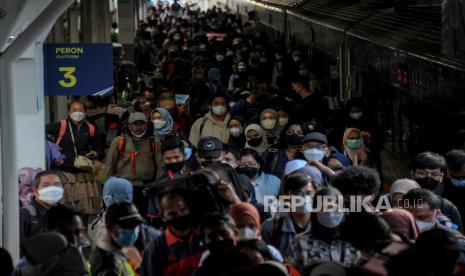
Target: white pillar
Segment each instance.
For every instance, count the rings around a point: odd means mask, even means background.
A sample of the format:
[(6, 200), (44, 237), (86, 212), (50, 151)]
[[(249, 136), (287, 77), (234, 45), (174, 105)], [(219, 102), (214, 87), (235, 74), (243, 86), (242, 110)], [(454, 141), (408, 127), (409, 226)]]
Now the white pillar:
[(42, 62), (43, 55), (41, 45), (55, 22), (66, 9), (74, 0), (50, 1), (50, 3), (0, 56), (0, 127), (1, 157), (0, 161), (1, 175), (1, 187), (0, 192), (2, 201), (1, 208), (1, 245), (9, 251), (15, 261), (19, 259), (19, 211), (18, 188), (18, 170), (23, 166), (43, 166), (45, 157), (44, 146), (44, 110)]
[(111, 18), (109, 2), (107, 1), (83, 0), (81, 2), (81, 14), (82, 26), (83, 42), (111, 42)]
[(135, 5), (134, 0), (118, 0), (118, 19), (119, 37), (120, 43), (125, 44), (133, 44), (135, 35), (136, 28)]

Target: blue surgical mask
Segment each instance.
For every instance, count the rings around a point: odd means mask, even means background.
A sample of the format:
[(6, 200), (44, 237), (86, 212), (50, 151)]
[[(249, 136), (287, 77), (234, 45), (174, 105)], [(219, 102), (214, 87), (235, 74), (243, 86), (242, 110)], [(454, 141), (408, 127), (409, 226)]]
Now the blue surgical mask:
[(451, 182), (454, 186), (464, 188), (465, 186), (465, 179), (461, 179), (461, 180), (450, 177)]
[(347, 142), (347, 146), (351, 149), (357, 149), (361, 148), (364, 144), (362, 139), (348, 139)]
[(119, 246), (124, 247), (132, 245), (135, 243), (139, 235), (139, 227), (135, 227), (137, 228), (128, 229), (120, 228), (117, 236), (113, 236), (113, 239)]
[(319, 149), (314, 148), (312, 149), (308, 149), (304, 150), (304, 156), (307, 161), (317, 161), (319, 162), (324, 159), (325, 153), (324, 151)]
[(320, 224), (327, 228), (334, 228), (341, 224), (342, 221), (344, 217), (344, 213), (340, 212), (318, 212), (317, 215), (317, 219)]
[(191, 158), (192, 154), (192, 148), (188, 147), (185, 147), (184, 150), (185, 160), (189, 160)]
[(435, 226), (435, 222), (429, 222), (421, 220), (416, 219), (416, 223), (419, 229), (420, 233), (433, 229)]

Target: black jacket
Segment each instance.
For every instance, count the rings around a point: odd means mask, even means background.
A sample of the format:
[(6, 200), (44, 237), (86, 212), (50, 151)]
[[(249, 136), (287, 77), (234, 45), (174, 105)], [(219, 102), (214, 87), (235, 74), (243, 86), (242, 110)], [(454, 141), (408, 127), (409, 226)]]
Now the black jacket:
[(35, 198), (32, 198), (31, 203), (22, 207), (20, 210), (20, 242), (23, 243), (27, 239), (32, 236), (47, 231), (45, 223), (46, 218), (48, 209), (36, 201)]
[[(69, 127), (71, 125), (78, 155), (82, 155), (84, 156), (92, 150), (98, 152), (98, 159), (102, 159), (104, 156), (104, 145), (100, 138), (100, 134), (97, 128), (95, 128), (95, 134), (91, 137), (88, 123), (84, 119), (78, 127), (68, 119), (69, 124), (67, 124), (67, 128), (63, 137), (59, 145), (61, 151), (65, 156), (65, 163), (63, 169), (64, 171), (75, 172), (78, 170), (74, 168), (74, 162), (76, 155), (74, 151), (74, 148)], [(55, 142), (57, 139), (59, 134), (61, 123), (57, 122), (58, 123), (53, 123), (46, 126), (46, 131), (47, 135), (55, 137)]]
[(440, 195), (441, 196), (446, 199), (453, 203), (456, 206), (461, 217), (465, 217), (465, 188), (461, 187), (457, 187), (453, 184), (451, 182), (449, 177), (445, 177), (443, 183), (442, 182), (443, 189)]

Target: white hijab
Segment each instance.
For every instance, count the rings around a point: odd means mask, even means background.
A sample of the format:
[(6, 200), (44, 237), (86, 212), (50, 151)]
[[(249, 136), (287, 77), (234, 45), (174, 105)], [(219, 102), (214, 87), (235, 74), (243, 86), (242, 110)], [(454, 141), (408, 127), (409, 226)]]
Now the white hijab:
[[(269, 143), (268, 145), (266, 134), (264, 130), (257, 124), (251, 124), (247, 126), (244, 133), (246, 137), (247, 141), (245, 147), (246, 148), (250, 148), (256, 150), (261, 156), (269, 147)], [(248, 144), (247, 134), (250, 130), (254, 130), (260, 134), (262, 138), (262, 141), (260, 145), (256, 147), (253, 147)]]

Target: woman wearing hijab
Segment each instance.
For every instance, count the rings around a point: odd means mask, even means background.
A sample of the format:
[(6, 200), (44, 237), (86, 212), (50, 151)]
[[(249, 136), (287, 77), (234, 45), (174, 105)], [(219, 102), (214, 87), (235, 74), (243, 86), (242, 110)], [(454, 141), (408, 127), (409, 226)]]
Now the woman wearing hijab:
[(264, 131), (265, 131), (268, 143), (270, 147), (274, 147), (278, 144), (280, 131), (279, 118), (278, 113), (273, 109), (266, 109), (261, 113), (260, 118), (260, 124)]
[(235, 147), (239, 149), (243, 149), (245, 146), (246, 140), (245, 136), (244, 131), (245, 122), (242, 117), (236, 116), (231, 117), (231, 118), (227, 124), (230, 133), (229, 144), (231, 146)]
[(417, 189), (421, 188), (420, 185), (413, 180), (405, 178), (403, 179), (399, 179), (393, 182), (390, 188), (389, 194), (390, 196), (391, 203), (392, 203), (394, 207), (403, 207), (402, 200), (403, 196), (409, 192), (410, 190)]
[[(233, 219), (239, 231), (238, 237), (239, 241), (257, 240), (261, 240), (260, 230), (261, 228), (261, 222), (259, 213), (256, 207), (249, 203), (243, 202), (233, 206), (229, 211), (229, 214)], [(269, 252), (271, 256), (274, 261), (283, 262), (283, 258), (279, 251), (275, 247), (268, 245)]]
[(369, 166), (370, 162), (368, 157), (369, 151), (367, 147), (365, 146), (365, 142), (362, 136), (362, 132), (358, 129), (354, 128), (349, 128), (344, 132), (343, 139), (343, 144), (342, 146), (345, 154), (350, 160), (352, 165), (357, 166), (361, 165), (365, 166)]
[(261, 155), (265, 153), (268, 149), (269, 145), (266, 138), (266, 134), (265, 132), (259, 125), (255, 124), (251, 124), (246, 127), (245, 131), (246, 141), (245, 148), (249, 148), (253, 149), (259, 153)]
[[(344, 213), (336, 209), (338, 201), (342, 200), (342, 195), (337, 189), (330, 187), (325, 187), (317, 191), (314, 197), (313, 204), (314, 211), (311, 216), (311, 223), (312, 227), (311, 231), (300, 235), (295, 238), (286, 253), (287, 261), (292, 264), (303, 274), (304, 268), (315, 261), (334, 261), (343, 264), (348, 267), (356, 266), (359, 256), (359, 252), (349, 243), (340, 239), (341, 228), (344, 218)], [(323, 196), (331, 196), (335, 200), (324, 200)]]
[(381, 217), (387, 222), (393, 232), (407, 239), (412, 241), (416, 240), (420, 232), (415, 220), (415, 219), (411, 213), (404, 209), (396, 208), (390, 210), (383, 213)]
[(370, 152), (370, 160), (376, 167), (376, 168), (382, 177), (382, 167), (381, 156), (380, 154), (384, 146), (385, 140), (382, 128), (377, 122), (377, 117), (372, 110), (369, 110), (368, 105), (360, 98), (350, 98), (347, 102), (344, 108), (344, 117), (341, 122), (340, 126), (336, 127), (335, 132), (333, 137), (334, 141), (339, 141), (343, 135), (344, 131), (348, 128), (355, 128), (363, 132), (364, 139), (364, 143)]
[(160, 107), (156, 108), (152, 111), (151, 117), (154, 127), (154, 131), (153, 135), (157, 140), (164, 141), (166, 137), (179, 134), (179, 129), (176, 128), (173, 120), (169, 112), (164, 108)]

